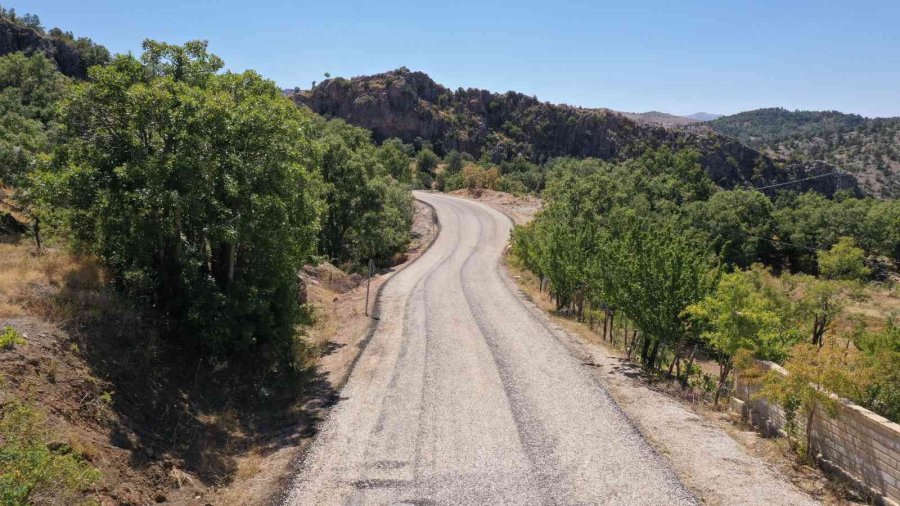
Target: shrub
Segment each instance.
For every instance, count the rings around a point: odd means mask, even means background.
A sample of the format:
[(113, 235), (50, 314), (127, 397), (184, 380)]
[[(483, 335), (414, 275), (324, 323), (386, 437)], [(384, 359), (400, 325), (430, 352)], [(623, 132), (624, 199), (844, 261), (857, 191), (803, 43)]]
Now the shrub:
[(25, 344), (25, 340), (15, 329), (10, 326), (6, 326), (0, 336), (0, 349), (5, 350), (11, 350), (16, 346)]
[(426, 147), (421, 149), (417, 155), (416, 158), (417, 167), (420, 172), (433, 172), (441, 160), (432, 150)]
[(12, 505), (23, 504), (78, 504), (87, 503), (82, 494), (101, 478), (100, 472), (91, 466), (69, 446), (64, 444), (50, 444), (51, 438), (44, 425), (43, 414), (26, 404), (11, 402), (4, 405), (0, 417), (0, 504)]

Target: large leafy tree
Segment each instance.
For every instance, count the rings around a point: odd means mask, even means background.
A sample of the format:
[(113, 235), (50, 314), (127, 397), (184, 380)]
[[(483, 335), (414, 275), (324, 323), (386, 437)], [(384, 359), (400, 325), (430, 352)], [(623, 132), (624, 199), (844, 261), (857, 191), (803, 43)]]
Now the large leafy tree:
[(707, 251), (691, 237), (680, 232), (675, 223), (656, 222), (630, 215), (613, 228), (610, 243), (601, 249), (600, 266), (610, 270), (608, 286), (605, 291), (614, 302), (645, 334), (641, 352), (642, 362), (651, 367), (655, 365), (662, 347), (672, 346), (690, 336), (690, 330), (686, 325), (685, 309), (703, 298), (715, 285), (718, 273)]
[(403, 183), (410, 183), (412, 178), (412, 170), (410, 166), (413, 148), (409, 145), (404, 144), (400, 139), (392, 138), (385, 141), (379, 148), (377, 152), (378, 161), (387, 172), (396, 180)]
[(723, 275), (714, 291), (698, 302), (687, 307), (685, 313), (697, 321), (703, 329), (701, 335), (715, 353), (720, 369), (719, 383), (713, 403), (718, 404), (719, 396), (733, 367), (735, 355), (742, 349), (751, 351), (756, 358), (780, 361), (784, 359), (789, 345), (795, 343), (799, 337), (798, 332), (792, 326), (787, 313), (782, 309), (790, 303), (784, 292), (767, 286), (765, 273), (757, 271), (737, 271)]
[(314, 254), (321, 206), (319, 179), (313, 168), (314, 156), (306, 134), (311, 125), (305, 115), (281, 95), (278, 87), (253, 72), (221, 73), (222, 60), (207, 52), (205, 41), (176, 46), (147, 40), (141, 58), (119, 54), (108, 66), (91, 68), (91, 80), (76, 87), (63, 108), (68, 144), (57, 156), (48, 179), (56, 180), (65, 191), (62, 203), (68, 210), (69, 224), (77, 245), (100, 256), (112, 268), (118, 284), (155, 303), (174, 320), (183, 335), (195, 338), (207, 350), (224, 354), (263, 342), (289, 343), (297, 313), (295, 269)]
[(865, 255), (863, 250), (857, 247), (855, 241), (849, 237), (843, 237), (828, 250), (824, 250), (817, 252), (820, 275), (828, 279), (837, 279), (851, 281), (861, 281), (865, 279), (871, 274), (871, 270), (865, 264)]
[(771, 240), (774, 230), (774, 223), (771, 216), (773, 206), (770, 200), (760, 192), (743, 190), (715, 192), (708, 200), (695, 203), (691, 208), (691, 215), (695, 226), (708, 235), (711, 247), (719, 253), (725, 263), (745, 268), (760, 260), (772, 262), (775, 252), (775, 243)]
[(327, 121), (317, 117), (314, 143), (325, 186), (325, 196), (328, 208), (323, 220), (320, 236), (322, 252), (331, 260), (352, 266), (363, 264), (370, 258), (383, 265), (395, 253), (403, 248), (410, 240), (409, 232), (414, 210), (408, 187), (395, 179), (393, 174), (409, 174), (409, 157), (404, 154), (402, 145), (391, 143), (378, 149), (373, 146), (368, 130), (349, 125), (341, 120)]

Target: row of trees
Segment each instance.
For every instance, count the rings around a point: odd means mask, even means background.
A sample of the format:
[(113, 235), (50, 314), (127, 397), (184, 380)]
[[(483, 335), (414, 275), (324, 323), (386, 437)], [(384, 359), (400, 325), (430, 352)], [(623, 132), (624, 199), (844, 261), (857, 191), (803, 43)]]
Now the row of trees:
[[(559, 310), (590, 321), (599, 311), (603, 316), (604, 335), (618, 318), (629, 356), (636, 355), (648, 369), (667, 369), (687, 385), (697, 350), (716, 359), (720, 367), (714, 402), (725, 388), (739, 350), (748, 350), (757, 358), (782, 362), (790, 358), (799, 344), (819, 349), (838, 341), (829, 338), (846, 305), (863, 294), (862, 283), (873, 275), (867, 259), (895, 251), (898, 219), (883, 214), (895, 211), (897, 202), (841, 198), (832, 201), (813, 195), (784, 195), (774, 202), (758, 192), (717, 190), (697, 162), (697, 153), (685, 151), (674, 153), (664, 149), (645, 153), (641, 158), (615, 165), (592, 160), (558, 160), (553, 162), (544, 196), (545, 207), (535, 220), (514, 230), (513, 253), (521, 264), (547, 282)], [(859, 328), (852, 340), (854, 352), (878, 349), (867, 356), (867, 386), (851, 398), (882, 413), (893, 414), (900, 404), (889, 372), (900, 365), (900, 353), (884, 351), (889, 338)], [(787, 238), (798, 240), (801, 231), (825, 247), (810, 248), (778, 238), (778, 228), (796, 231)], [(815, 274), (790, 273), (790, 267), (801, 267)], [(876, 223), (894, 224), (884, 230)]]
[(515, 230), (513, 241), (514, 253), (527, 268), (548, 279), (559, 310), (571, 311), (581, 318), (587, 310), (601, 308), (608, 316), (617, 314), (631, 322), (639, 332), (640, 346), (633, 338), (629, 352), (639, 348), (641, 361), (650, 368), (658, 366), (664, 349), (675, 350), (684, 341), (686, 329), (682, 313), (687, 306), (700, 300), (712, 289), (719, 274), (719, 260), (702, 245), (700, 234), (685, 231), (671, 211), (693, 195), (707, 196), (714, 189), (698, 164), (696, 153), (687, 151), (676, 153), (665, 150), (646, 154), (640, 159), (616, 166), (592, 160), (581, 161), (569, 160), (558, 163), (544, 193), (545, 207), (536, 220)]
[[(444, 191), (466, 188), (473, 190), (484, 188), (519, 194), (542, 192), (551, 180), (561, 181), (575, 174), (599, 172), (623, 181), (624, 193), (639, 200), (645, 191), (662, 192), (663, 200), (673, 198), (678, 211), (676, 220), (702, 234), (726, 265), (746, 268), (758, 261), (776, 269), (814, 274), (818, 272), (816, 251), (833, 247), (841, 237), (852, 237), (868, 256), (885, 258), (900, 266), (900, 201), (856, 197), (849, 193), (839, 193), (833, 200), (815, 192), (799, 193), (787, 191), (772, 198), (758, 191), (741, 189), (721, 191), (696, 167), (689, 173), (694, 185), (684, 189), (675, 180), (683, 171), (655, 181), (638, 181), (634, 175), (645, 175), (639, 167), (665, 150), (654, 152), (642, 162), (604, 163), (596, 160), (552, 159), (541, 166), (520, 158), (494, 165), (487, 156), (476, 161), (469, 155), (451, 151), (441, 160), (426, 143), (418, 150), (416, 168), (417, 185)], [(666, 190), (652, 185), (668, 186), (672, 191), (686, 191), (685, 195), (665, 195)], [(651, 205), (667, 205), (656, 196), (651, 195)]]
[(221, 72), (223, 61), (207, 52), (206, 42), (189, 42), (182, 47), (146, 40), (142, 56), (118, 55), (108, 65), (91, 67), (89, 80), (75, 84), (48, 70), (53, 64), (41, 56), (10, 55), (0, 60), (0, 80), (17, 81), (4, 91), (0, 155), (17, 163), (4, 164), (3, 181), (16, 186), (37, 222), (70, 241), (77, 251), (98, 256), (109, 267), (117, 286), (139, 300), (147, 301), (168, 316), (174, 332), (208, 353), (225, 355), (263, 345), (290, 347), (298, 320), (296, 272), (303, 263), (325, 258), (352, 268), (372, 258), (385, 264), (408, 243), (413, 209), (408, 187), (409, 156), (389, 145), (374, 147), (367, 132), (338, 121), (328, 122), (284, 98), (276, 85), (253, 72)]

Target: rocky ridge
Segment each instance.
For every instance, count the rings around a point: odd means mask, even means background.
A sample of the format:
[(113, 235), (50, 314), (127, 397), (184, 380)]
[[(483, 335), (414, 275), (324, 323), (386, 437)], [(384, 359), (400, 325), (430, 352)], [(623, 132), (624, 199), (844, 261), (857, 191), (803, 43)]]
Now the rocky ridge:
[(537, 98), (514, 92), (498, 93), (472, 88), (451, 90), (437, 83), (424, 73), (402, 68), (385, 73), (348, 79), (329, 78), (310, 89), (291, 94), (294, 100), (327, 117), (336, 117), (371, 130), (377, 142), (396, 136), (405, 142), (429, 141), (440, 155), (455, 149), (479, 158), (484, 152), (495, 162), (522, 157), (537, 162), (560, 156), (593, 157), (605, 160), (620, 160), (639, 156), (645, 149), (666, 146), (675, 149), (692, 147), (701, 154), (701, 162), (712, 179), (722, 187), (759, 187), (805, 179), (790, 187), (831, 195), (842, 189), (860, 192), (855, 177), (844, 175), (829, 176), (835, 168), (823, 162), (783, 162), (709, 129), (696, 132), (637, 122), (619, 113), (606, 109), (592, 109), (541, 102)]
[(79, 50), (61, 39), (45, 35), (32, 28), (16, 23), (5, 18), (0, 18), (0, 56), (20, 51), (29, 54), (39, 52), (43, 53), (49, 58), (55, 61), (60, 71), (67, 76), (82, 79), (87, 77), (87, 65)]

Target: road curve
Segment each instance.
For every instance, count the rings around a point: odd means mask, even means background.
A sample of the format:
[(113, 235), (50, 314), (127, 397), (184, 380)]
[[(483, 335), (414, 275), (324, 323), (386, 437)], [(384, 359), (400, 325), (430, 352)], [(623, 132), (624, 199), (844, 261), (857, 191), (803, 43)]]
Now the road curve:
[(442, 229), (431, 248), (418, 260), (392, 278), (381, 293), (380, 321), (374, 335), (360, 356), (341, 395), (308, 452), (286, 500), (286, 505), (376, 504), (697, 504), (666, 463), (645, 441), (582, 362), (571, 356), (542, 319), (527, 308), (498, 265), (509, 236), (511, 222), (498, 211), (478, 203), (442, 195), (417, 192), (415, 197), (435, 207)]

